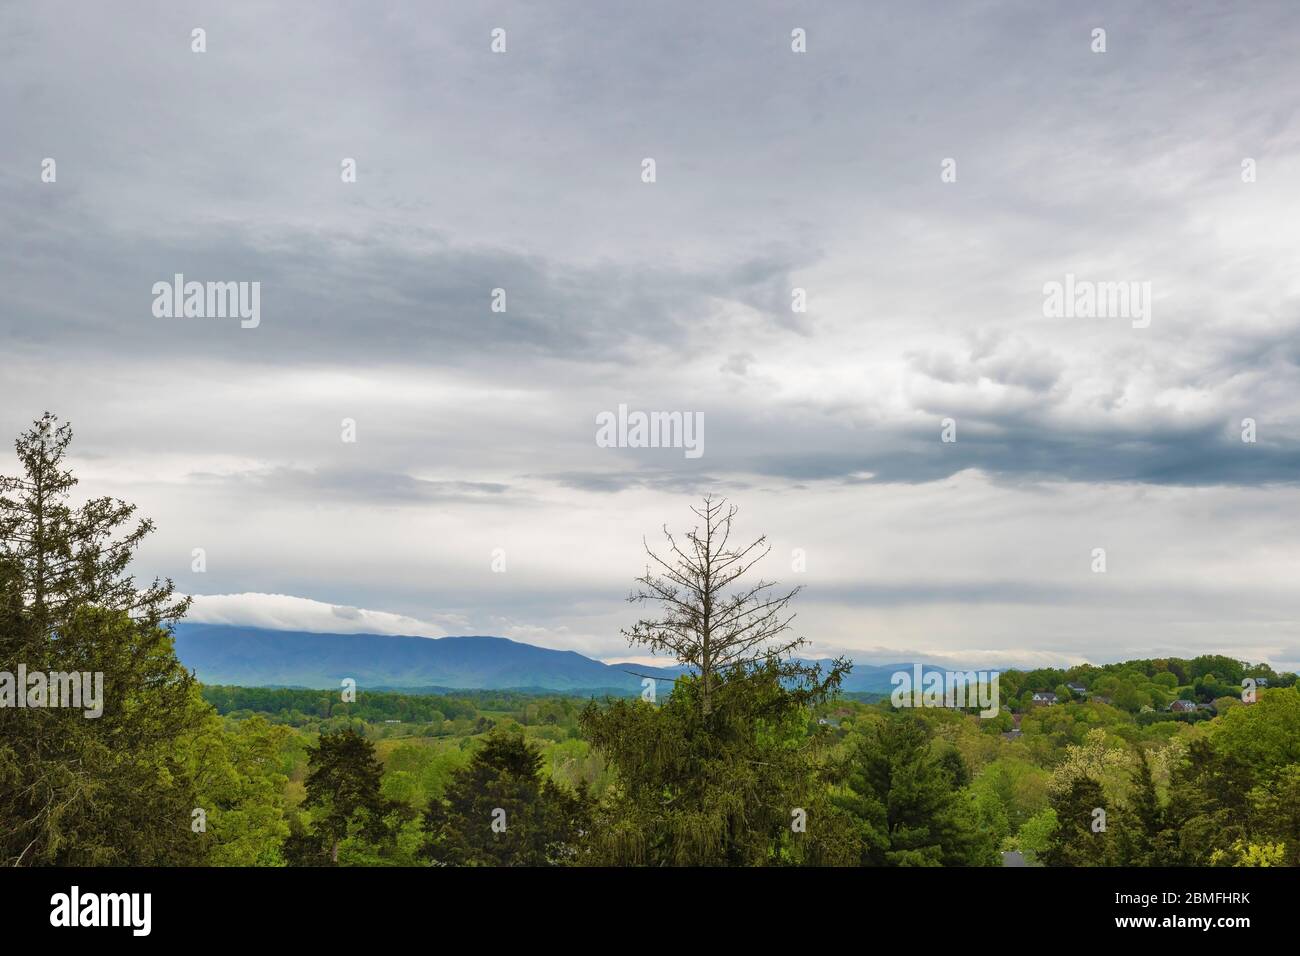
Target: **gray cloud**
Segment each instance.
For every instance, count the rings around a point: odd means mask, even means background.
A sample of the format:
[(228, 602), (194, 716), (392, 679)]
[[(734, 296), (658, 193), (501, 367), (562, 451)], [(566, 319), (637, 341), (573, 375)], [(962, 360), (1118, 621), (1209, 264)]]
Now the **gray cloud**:
[(273, 498), (306, 495), (321, 501), (342, 500), (365, 501), (378, 505), (409, 504), (425, 504), (433, 502), (453, 502), (465, 504), (500, 496), (509, 491), (509, 485), (494, 482), (424, 479), (405, 474), (365, 469), (333, 469), (317, 470), (276, 468), (266, 470), (225, 475), (195, 472), (188, 478), (199, 485), (221, 485), (242, 495), (262, 494)]
[[(185, 576), (194, 545), (212, 553), (206, 593), (283, 595), (404, 614), (618, 657), (641, 536), (684, 514), (683, 500), (708, 488), (735, 495), (760, 531), (810, 552), (807, 628), (823, 644), (950, 653), (1121, 653), (1140, 641), (1174, 651), (1229, 646), (1294, 658), (1300, 627), (1276, 590), (1300, 562), (1292, 519), (1300, 465), (1300, 307), (1292, 252), (1300, 238), (1300, 132), (1295, 122), (1297, 6), (1280, 0), (1227, 11), (1215, 3), (801, 5), (768, 2), (609, 8), (578, 2), (369, 6), (339, 1), (300, 9), (151, 2), (124, 9), (57, 3), (0, 10), (0, 242), (1, 430), (10, 435), (46, 407), (74, 421), (84, 489), (136, 500), (160, 525), (141, 570)], [(619, 404), (705, 415), (705, 456), (595, 447), (594, 416)], [(151, 285), (180, 272), (190, 279), (262, 282), (262, 325), (151, 316)], [(1045, 319), (1043, 284), (1066, 276), (1153, 284), (1153, 321)], [(1075, 562), (1105, 537), (1132, 578), (1093, 601)], [(359, 443), (339, 443), (341, 418), (359, 421)], [(488, 51), (493, 26), (508, 29), (508, 54)], [(208, 29), (209, 53), (189, 52), (192, 27)], [(512, 570), (494, 576), (485, 556), (500, 547)], [(792, 27), (807, 29), (808, 54), (790, 53)], [(1087, 49), (1093, 27), (1107, 29), (1107, 54)], [(58, 183), (39, 181), (42, 158), (58, 160)], [(358, 182), (339, 181), (342, 158), (357, 159)], [(1044, 540), (1068, 546), (1070, 559), (1046, 560)], [(940, 161), (957, 160), (958, 182), (940, 183)], [(938, 441), (944, 417), (957, 420), (958, 442)], [(639, 181), (643, 158), (656, 159), (658, 182)], [(1258, 182), (1240, 181), (1243, 158), (1258, 162)], [(492, 289), (506, 289), (507, 312), (490, 311)], [(1240, 442), (1245, 417), (1257, 421), (1258, 442)], [(791, 311), (792, 289), (807, 290), (808, 311)], [(1100, 616), (1124, 639), (1091, 633)]]

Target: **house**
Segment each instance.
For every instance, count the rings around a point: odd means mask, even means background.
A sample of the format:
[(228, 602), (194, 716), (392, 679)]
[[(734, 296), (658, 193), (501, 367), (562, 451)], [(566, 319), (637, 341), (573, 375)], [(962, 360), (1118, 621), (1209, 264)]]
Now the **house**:
[(1197, 711), (1197, 704), (1192, 701), (1179, 699), (1172, 702), (1169, 706), (1169, 711), (1173, 713), (1187, 713)]
[(1015, 729), (1004, 732), (999, 735), (1004, 739), (1010, 741), (1014, 741), (1019, 739), (1023, 736), (1023, 732), (1019, 729)]
[(1058, 700), (1057, 695), (1053, 692), (1035, 692), (1032, 696), (1032, 702), (1037, 704), (1054, 705)]
[(1255, 678), (1256, 686), (1261, 688), (1269, 686), (1269, 679), (1265, 677), (1259, 677)]
[(1074, 694), (1080, 696), (1086, 696), (1087, 692), (1087, 688), (1080, 684), (1076, 683), (1069, 683), (1065, 686)]

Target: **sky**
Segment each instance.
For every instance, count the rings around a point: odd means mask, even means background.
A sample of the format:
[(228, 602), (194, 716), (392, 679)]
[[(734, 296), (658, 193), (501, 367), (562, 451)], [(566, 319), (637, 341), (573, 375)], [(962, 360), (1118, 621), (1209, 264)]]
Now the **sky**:
[[(707, 491), (737, 504), (736, 534), (770, 539), (763, 576), (803, 588), (793, 604), (808, 653), (984, 665), (1053, 664), (1212, 652), (1300, 667), (1300, 150), (1300, 4), (1276, 3), (415, 3), (12, 3), (0, 8), (0, 434), (13, 437), (47, 408), (72, 424), (79, 492), (131, 500), (157, 524), (134, 569), (196, 596), (193, 620), (329, 631), (498, 635), (614, 661), (644, 657), (619, 634), (639, 616), (627, 596), (663, 526), (690, 528), (689, 506)], [(699, 457), (680, 448), (601, 447), (596, 420), (620, 407), (703, 418)], [(155, 284), (185, 281), (259, 283), (259, 319), (158, 315)], [(1067, 280), (1132, 288), (1128, 308), (1051, 310), (1048, 289)]]

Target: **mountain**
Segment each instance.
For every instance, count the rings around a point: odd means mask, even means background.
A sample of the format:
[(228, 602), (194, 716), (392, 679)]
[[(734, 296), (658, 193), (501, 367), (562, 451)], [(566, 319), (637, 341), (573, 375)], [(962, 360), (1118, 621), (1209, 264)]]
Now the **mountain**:
[(363, 688), (531, 689), (557, 691), (640, 692), (643, 679), (626, 671), (670, 681), (681, 669), (606, 664), (574, 652), (549, 649), (492, 636), (430, 638), (365, 634), (332, 634), (274, 630), (242, 626), (181, 623), (174, 628), (177, 657), (205, 683), (318, 688), (337, 688), (344, 678), (352, 678)]
[[(243, 626), (182, 623), (175, 627), (176, 655), (203, 683), (308, 688), (337, 688), (345, 677), (354, 679), (359, 687), (375, 689), (508, 689), (565, 692), (640, 693), (643, 675), (667, 682), (682, 674), (682, 668), (599, 662), (572, 651), (548, 649), (493, 636), (471, 636), (432, 638), (367, 634), (333, 634), (277, 630)], [(842, 687), (846, 692), (889, 693), (890, 675), (911, 665), (855, 665)], [(671, 688), (661, 683), (656, 693), (667, 694)]]

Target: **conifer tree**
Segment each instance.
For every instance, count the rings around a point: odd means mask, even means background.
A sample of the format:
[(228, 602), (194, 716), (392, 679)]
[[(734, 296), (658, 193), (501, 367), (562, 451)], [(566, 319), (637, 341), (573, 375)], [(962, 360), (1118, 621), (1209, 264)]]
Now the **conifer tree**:
[(1049, 801), (1059, 823), (1040, 858), (1047, 866), (1103, 866), (1113, 863), (1112, 840), (1104, 814), (1107, 809), (1107, 801), (1101, 784), (1089, 776), (1076, 776), (1066, 786), (1053, 792)]
[(550, 866), (576, 863), (580, 859), (582, 838), (590, 827), (589, 804), (585, 786), (572, 793), (542, 775), (542, 753), (518, 732), (495, 730), (474, 754), (468, 766), (456, 771), (443, 797), (431, 800), (422, 825), (427, 835), (425, 854), (434, 862), (446, 865), (514, 866)]
[[(314, 839), (333, 865), (338, 863), (340, 842), (355, 832), (372, 843), (382, 843), (392, 835), (385, 818), (398, 807), (382, 796), (381, 789), (382, 768), (376, 756), (374, 745), (356, 730), (350, 728), (321, 736), (317, 745), (308, 750), (308, 774), (305, 784), (306, 795), (302, 807), (316, 810), (307, 843)], [(303, 862), (301, 834), (287, 852), (300, 858), (294, 862)]]
[(137, 510), (134, 505), (108, 497), (94, 498), (74, 509), (68, 500), (78, 481), (64, 462), (72, 434), (70, 426), (47, 412), (16, 440), (15, 449), (24, 474), (14, 477), (0, 476), (0, 553), (11, 561), (18, 575), (18, 586), (38, 640), (49, 639), (80, 608), (87, 605), (124, 612), (144, 626), (156, 627), (180, 619), (189, 608), (189, 598), (176, 599), (172, 580), (156, 580), (141, 589), (127, 569), (138, 548), (155, 527), (148, 519), (128, 527)]
[[(152, 525), (146, 521), (127, 529), (134, 507), (109, 498), (93, 499), (76, 509), (68, 501), (76, 480), (64, 462), (72, 431), (47, 413), (15, 441), (22, 474), (0, 478), (0, 672), (10, 675), (0, 682), (0, 862), (7, 864), (176, 864), (200, 861), (204, 846), (189, 824), (197, 801), (193, 777), (178, 755), (178, 741), (197, 726), (206, 710), (190, 675), (176, 660), (168, 625), (186, 609), (188, 600), (175, 598), (170, 580), (138, 589), (126, 568)], [(29, 704), (36, 698), (14, 678), (19, 671), (83, 676), (83, 700), (96, 684), (102, 689), (102, 714), (87, 716), (87, 707), (16, 706), (18, 694)]]
[(953, 750), (935, 754), (932, 735), (924, 723), (913, 714), (893, 714), (871, 729), (859, 742), (846, 761), (842, 793), (834, 798), (835, 804), (851, 815), (855, 822), (861, 865), (924, 866), (987, 865), (993, 861), (993, 845), (984, 845), (974, 827), (973, 808), (965, 803), (961, 788), (969, 782), (969, 772), (960, 755)]
[(1131, 866), (1146, 866), (1159, 865), (1159, 857), (1164, 843), (1165, 815), (1156, 790), (1149, 759), (1145, 751), (1139, 747), (1136, 755), (1138, 760), (1130, 775), (1131, 794), (1118, 819), (1117, 836), (1117, 850), (1121, 864)]

